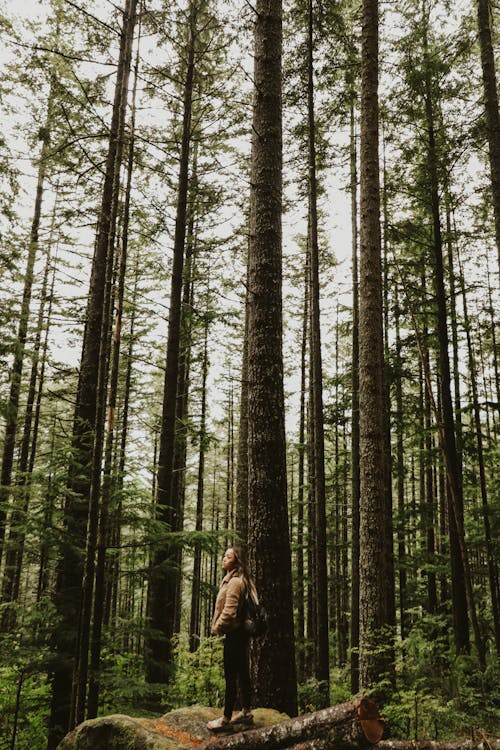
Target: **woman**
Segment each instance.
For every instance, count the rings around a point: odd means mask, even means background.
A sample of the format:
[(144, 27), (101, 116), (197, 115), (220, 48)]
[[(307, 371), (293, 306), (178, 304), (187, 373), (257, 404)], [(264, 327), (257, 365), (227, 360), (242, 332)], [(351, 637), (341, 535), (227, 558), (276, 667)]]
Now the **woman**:
[[(223, 730), (226, 725), (239, 724), (251, 725), (254, 721), (250, 709), (251, 691), (248, 660), (248, 636), (243, 627), (242, 614), (244, 601), (247, 594), (257, 601), (257, 593), (245, 561), (243, 550), (237, 547), (229, 547), (223, 557), (223, 568), (226, 572), (217, 597), (211, 629), (212, 635), (225, 635), (224, 646), (224, 673), (226, 685), (225, 691), (224, 712), (222, 717), (208, 722), (207, 727), (211, 730)], [(240, 686), (243, 708), (233, 719), (232, 714), (236, 698), (238, 680)]]

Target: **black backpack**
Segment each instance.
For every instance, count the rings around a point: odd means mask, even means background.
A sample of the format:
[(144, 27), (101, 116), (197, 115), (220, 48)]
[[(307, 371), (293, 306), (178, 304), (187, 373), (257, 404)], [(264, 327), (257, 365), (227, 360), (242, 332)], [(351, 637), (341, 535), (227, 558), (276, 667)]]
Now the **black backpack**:
[(246, 593), (242, 609), (241, 619), (243, 620), (243, 628), (248, 635), (252, 637), (261, 636), (266, 633), (268, 626), (268, 616), (266, 610), (262, 604), (256, 604), (252, 598)]

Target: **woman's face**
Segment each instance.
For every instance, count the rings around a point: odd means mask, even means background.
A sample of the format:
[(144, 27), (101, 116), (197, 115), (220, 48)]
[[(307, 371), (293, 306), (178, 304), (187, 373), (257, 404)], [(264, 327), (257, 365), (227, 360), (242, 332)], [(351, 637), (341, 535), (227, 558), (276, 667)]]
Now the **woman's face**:
[(237, 563), (235, 554), (233, 548), (228, 548), (224, 554), (222, 562), (223, 564), (223, 569), (227, 571), (231, 570), (235, 567)]

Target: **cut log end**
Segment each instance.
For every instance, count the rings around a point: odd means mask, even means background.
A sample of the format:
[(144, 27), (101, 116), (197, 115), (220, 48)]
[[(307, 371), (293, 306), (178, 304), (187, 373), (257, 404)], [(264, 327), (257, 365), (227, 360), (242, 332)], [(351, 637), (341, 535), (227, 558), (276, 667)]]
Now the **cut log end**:
[(375, 702), (367, 698), (362, 698), (358, 707), (358, 716), (361, 726), (366, 738), (370, 744), (377, 744), (382, 738), (384, 731), (384, 725), (383, 720), (379, 713)]

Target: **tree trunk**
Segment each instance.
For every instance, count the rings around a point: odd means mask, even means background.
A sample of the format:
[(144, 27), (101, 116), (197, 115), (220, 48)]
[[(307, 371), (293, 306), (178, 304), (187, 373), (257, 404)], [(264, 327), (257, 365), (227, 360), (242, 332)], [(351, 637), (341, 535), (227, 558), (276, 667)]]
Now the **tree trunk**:
[(307, 92), (308, 108), (309, 229), (310, 283), (311, 289), (310, 302), (311, 324), (310, 330), (311, 346), (310, 352), (312, 381), (311, 385), (312, 401), (311, 405), (314, 446), (315, 507), (316, 511), (316, 579), (317, 583), (316, 652), (315, 673), (321, 698), (319, 702), (320, 707), (326, 707), (329, 702), (329, 645), (328, 622), (328, 591), (326, 549), (327, 545), (326, 526), (326, 501), (324, 455), (323, 375), (322, 370), (319, 276), (318, 220), (317, 213), (317, 192), (314, 91), (313, 34), (313, 1), (308, 0), (308, 88)]
[(490, 0), (477, 0), (478, 25), (482, 70), (484, 103), (486, 118), (486, 123), (488, 142), (495, 229), (498, 262), (500, 271), (500, 125), (499, 106), (494, 53), (491, 30), (491, 5)]
[[(453, 410), (451, 395), (451, 379), (449, 362), (446, 296), (444, 281), (439, 189), (437, 170), (437, 161), (438, 157), (435, 140), (434, 117), (434, 109), (432, 97), (432, 83), (428, 51), (426, 28), (424, 28), (425, 93), (425, 105), (427, 122), (429, 183), (433, 229), (433, 241), (434, 277), (437, 311), (436, 335), (438, 340), (439, 358), (440, 390), (443, 422), (443, 448), (447, 467), (448, 481), (450, 532), (450, 551), (452, 567), (453, 617), (456, 652), (459, 653), (468, 652), (470, 648), (468, 626), (468, 605), (473, 605), (468, 599), (467, 589), (470, 585), (467, 581), (467, 573), (464, 567), (463, 552), (463, 500), (459, 458), (457, 452)], [(469, 606), (469, 616), (475, 617)]]
[(395, 284), (395, 323), (396, 337), (395, 376), (396, 406), (396, 462), (398, 522), (397, 529), (399, 577), (399, 608), (401, 640), (405, 640), (408, 634), (410, 625), (407, 610), (407, 580), (406, 537), (406, 523), (407, 511), (405, 505), (405, 481), (403, 423), (403, 376), (402, 345), (400, 331), (400, 320), (399, 303), (397, 286)]
[(477, 374), (471, 334), (471, 325), (468, 310), (464, 276), (459, 257), (460, 281), (463, 302), (464, 322), (466, 334), (470, 375), (474, 424), (477, 449), (477, 457), (479, 472), (481, 499), (487, 563), (496, 651), (500, 656), (500, 617), (498, 595), (499, 588), (497, 562), (496, 563), (490, 523), (490, 517), (491, 511), (489, 506), (487, 488), (486, 469), (484, 459), (482, 428), (477, 383)]
[[(16, 483), (19, 495), (15, 508), (12, 512), (2, 584), (1, 603), (15, 602), (18, 600), (26, 534), (24, 527), (27, 517), (31, 493), (31, 477), (33, 469), (29, 458), (35, 454), (38, 434), (37, 405), (37, 384), (39, 380), (40, 348), (42, 348), (42, 356), (47, 356), (46, 346), (42, 347), (42, 333), (45, 325), (47, 332), (50, 322), (53, 296), (48, 294), (49, 273), (52, 260), (51, 253), (54, 238), (55, 216), (57, 197), (57, 192), (53, 212), (40, 300), (28, 391)], [(14, 627), (16, 618), (13, 610), (7, 607), (2, 612), (2, 629), (7, 630)], [(53, 271), (51, 287), (53, 291), (55, 271)], [(45, 315), (47, 300), (49, 300), (47, 315)], [(34, 418), (36, 429), (32, 430)], [(42, 370), (45, 366), (45, 361), (42, 361)]]
[[(132, 177), (134, 160), (135, 116), (135, 107), (139, 59), (140, 21), (131, 105), (131, 117), (128, 148), (127, 171), (124, 201), (121, 251), (119, 259), (118, 282), (110, 371), (107, 429), (105, 445), (102, 495), (97, 542), (97, 562), (96, 566), (91, 647), (90, 652), (90, 673), (87, 708), (88, 719), (97, 717), (100, 684), (99, 679), (102, 632), (104, 614), (106, 586), (106, 558), (110, 532), (109, 514), (112, 489), (113, 452), (115, 440), (115, 426), (123, 309), (128, 253), (128, 238)], [(123, 95), (126, 101), (126, 90)]]
[(269, 628), (265, 636), (255, 642), (252, 651), (252, 670), (256, 692), (255, 702), (294, 714), (297, 706), (290, 548), (288, 528), (282, 346), (282, 262), (281, 231), (282, 191), (282, 123), (281, 104), (282, 0), (257, 0), (255, 23), (254, 93), (251, 180), (254, 204), (249, 260), (248, 397), (249, 544), (250, 560), (260, 598), (270, 614)]
[(10, 492), (18, 419), (20, 392), (26, 340), (28, 329), (35, 262), (38, 249), (38, 243), (44, 186), (49, 148), (49, 134), (51, 125), (52, 93), (52, 82), (49, 94), (48, 112), (43, 130), (44, 136), (38, 166), (38, 175), (34, 211), (29, 241), (22, 300), (17, 334), (14, 350), (14, 358), (10, 381), (10, 389), (5, 411), (5, 435), (3, 445), (0, 481), (0, 564), (2, 559), (4, 545), (7, 513), (6, 509), (10, 498)]
[[(69, 469), (67, 497), (64, 510), (65, 536), (58, 565), (55, 592), (55, 604), (60, 617), (53, 641), (58, 658), (52, 676), (52, 689), (48, 747), (52, 750), (69, 728), (72, 687), (72, 660), (76, 651), (77, 631), (75, 625), (79, 620), (80, 593), (83, 577), (81, 549), (85, 546), (84, 533), (88, 501), (91, 485), (90, 480), (98, 399), (98, 372), (103, 319), (107, 263), (114, 238), (116, 211), (113, 206), (116, 201), (116, 163), (120, 161), (121, 137), (125, 109), (122, 105), (123, 91), (127, 84), (137, 0), (127, 0), (124, 11), (115, 91), (95, 251), (92, 266), (91, 276), (72, 438), (72, 459)], [(88, 602), (92, 570), (87, 570), (86, 598)], [(82, 647), (79, 652), (87, 658)]]
[(358, 213), (357, 188), (357, 154), (355, 124), (354, 93), (352, 93), (350, 112), (350, 179), (351, 201), (352, 263), (352, 285), (353, 289), (352, 310), (352, 411), (351, 444), (351, 501), (352, 509), (351, 532), (351, 574), (350, 635), (351, 648), (350, 655), (350, 671), (351, 691), (354, 695), (359, 689), (359, 557), (360, 495), (359, 396), (359, 289), (358, 266), (358, 234), (357, 217)]
[(391, 618), (387, 605), (388, 601), (387, 588), (394, 585), (389, 578), (391, 552), (386, 545), (388, 519), (386, 505), (386, 458), (384, 454), (385, 426), (383, 377), (384, 369), (383, 344), (379, 165), (378, 148), (378, 0), (363, 0), (361, 80), (361, 159), (360, 204), (361, 214), (359, 362), (360, 372), (360, 651), (359, 664), (361, 689), (373, 688), (385, 677), (393, 675)]
[[(204, 338), (202, 368), (201, 401), (201, 410), (199, 434), (199, 452), (197, 486), (196, 531), (201, 532), (203, 527), (204, 488), (205, 458), (207, 446), (206, 414), (207, 408), (207, 386), (208, 364), (209, 294), (209, 286), (207, 286), (207, 305), (204, 323)], [(193, 580), (191, 600), (190, 629), (190, 652), (196, 651), (199, 645), (201, 633), (201, 568), (202, 552), (200, 543), (195, 541), (193, 571)]]
[[(196, 0), (190, 2), (188, 55), (183, 97), (183, 118), (172, 270), (167, 347), (157, 486), (157, 519), (163, 523), (166, 530), (174, 530), (177, 526), (179, 510), (172, 492), (174, 462), (177, 385), (178, 381), (181, 316), (182, 307), (181, 303), (189, 180), (189, 160), (191, 141), (191, 122), (198, 6)], [(150, 571), (148, 612), (150, 631), (145, 637), (146, 657), (146, 681), (150, 683), (165, 683), (170, 679), (172, 671), (172, 652), (171, 641), (175, 625), (176, 587), (176, 571), (172, 570), (176, 561), (176, 551), (166, 542), (155, 550)]]
[(304, 583), (304, 527), (305, 483), (305, 458), (306, 454), (305, 435), (306, 366), (308, 321), (309, 317), (309, 269), (308, 254), (306, 251), (304, 287), (304, 294), (301, 347), (301, 371), (299, 423), (298, 460), (297, 520), (297, 549), (296, 560), (297, 584), (295, 590), (295, 596), (297, 613), (296, 630), (298, 653), (297, 673), (299, 682), (305, 681), (305, 611), (304, 604), (306, 593)]

